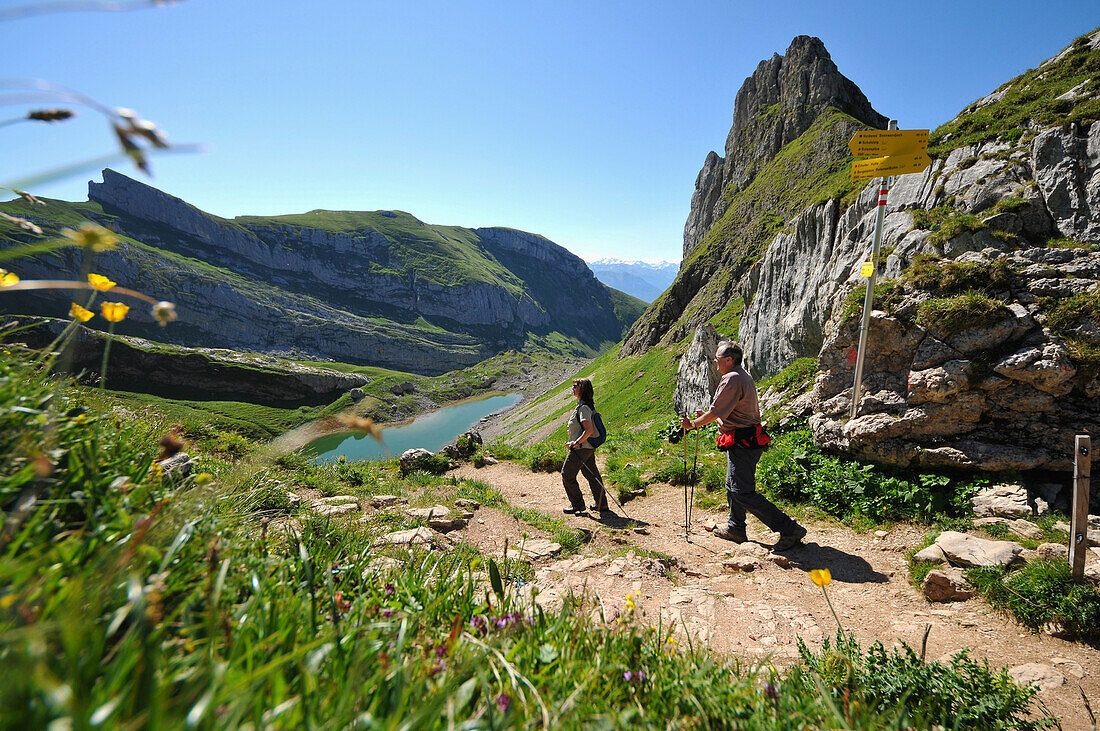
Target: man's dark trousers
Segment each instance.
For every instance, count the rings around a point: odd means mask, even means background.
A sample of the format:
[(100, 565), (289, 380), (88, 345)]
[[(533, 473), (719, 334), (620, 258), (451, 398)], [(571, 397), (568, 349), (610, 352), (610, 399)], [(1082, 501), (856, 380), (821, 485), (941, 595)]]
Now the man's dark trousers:
[(563, 484), (572, 507), (576, 509), (584, 509), (585, 503), (577, 479), (578, 471), (584, 474), (589, 484), (593, 496), (594, 506), (600, 509), (605, 509), (607, 505), (601, 480), (595, 460), (595, 448), (574, 448), (569, 451), (562, 470)]
[(746, 512), (751, 513), (761, 520), (770, 530), (783, 534), (791, 532), (797, 525), (792, 519), (767, 499), (756, 491), (755, 473), (757, 464), (765, 448), (732, 448), (727, 451), (728, 465), (726, 485), (727, 496), (730, 512), (728, 527), (731, 532), (742, 533), (746, 530)]

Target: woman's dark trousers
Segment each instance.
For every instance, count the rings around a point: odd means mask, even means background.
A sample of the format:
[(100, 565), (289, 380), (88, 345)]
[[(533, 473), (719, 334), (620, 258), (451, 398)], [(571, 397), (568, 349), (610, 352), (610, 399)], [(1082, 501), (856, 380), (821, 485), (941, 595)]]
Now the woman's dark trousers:
[(770, 530), (784, 534), (794, 530), (797, 524), (787, 515), (766, 498), (757, 492), (755, 474), (757, 464), (765, 448), (732, 448), (727, 451), (728, 467), (726, 486), (727, 496), (730, 512), (728, 527), (731, 532), (744, 533), (746, 529), (746, 512), (751, 513), (761, 520)]
[(594, 448), (577, 448), (569, 450), (562, 469), (563, 484), (572, 507), (578, 510), (584, 509), (585, 504), (577, 479), (578, 472), (583, 473), (588, 482), (594, 499), (594, 506), (601, 510), (607, 508), (602, 481), (596, 464)]

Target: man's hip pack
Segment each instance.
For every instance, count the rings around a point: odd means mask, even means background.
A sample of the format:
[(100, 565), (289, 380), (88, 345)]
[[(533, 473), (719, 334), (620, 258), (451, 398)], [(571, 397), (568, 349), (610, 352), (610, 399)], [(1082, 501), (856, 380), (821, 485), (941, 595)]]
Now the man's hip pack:
[(716, 439), (717, 450), (726, 451), (735, 448), (761, 448), (770, 444), (771, 439), (760, 423), (750, 426), (737, 428), (732, 432), (719, 434)]

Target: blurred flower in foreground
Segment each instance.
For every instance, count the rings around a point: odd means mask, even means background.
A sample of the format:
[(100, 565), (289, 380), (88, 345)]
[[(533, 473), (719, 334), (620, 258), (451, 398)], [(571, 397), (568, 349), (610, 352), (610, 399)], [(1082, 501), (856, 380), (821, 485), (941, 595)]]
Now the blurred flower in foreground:
[(105, 302), (101, 304), (101, 312), (104, 318), (113, 323), (119, 322), (123, 320), (130, 308), (122, 302)]
[(71, 305), (69, 312), (70, 316), (82, 322), (86, 322), (94, 316), (94, 313), (74, 302)]
[(161, 301), (152, 306), (151, 315), (156, 319), (161, 327), (165, 327), (168, 323), (177, 319), (177, 315), (174, 303), (166, 301)]
[(0, 212), (0, 217), (9, 221), (17, 225), (21, 228), (37, 235), (42, 235), (42, 229), (38, 226), (27, 219), (10, 215), (6, 213)]
[(0, 287), (9, 287), (19, 282), (20, 278), (15, 274), (4, 269), (0, 269)]
[(77, 229), (66, 228), (61, 231), (62, 235), (81, 247), (98, 252), (114, 249), (119, 239), (116, 235), (104, 227), (94, 223), (86, 222)]
[(26, 118), (34, 121), (53, 122), (66, 120), (76, 115), (72, 110), (61, 108), (50, 109), (34, 110), (27, 113)]
[(90, 272), (87, 276), (88, 281), (91, 286), (98, 291), (105, 292), (116, 286), (115, 282), (104, 276)]
[(338, 421), (349, 429), (362, 432), (367, 434), (380, 443), (382, 442), (382, 429), (372, 419), (348, 414), (341, 414), (336, 417)]

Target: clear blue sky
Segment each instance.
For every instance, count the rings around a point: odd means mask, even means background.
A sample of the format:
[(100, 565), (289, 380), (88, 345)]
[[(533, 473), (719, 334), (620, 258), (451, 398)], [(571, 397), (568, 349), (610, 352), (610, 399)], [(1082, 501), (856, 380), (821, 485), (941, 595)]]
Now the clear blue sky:
[[(316, 209), (403, 209), (430, 223), (512, 227), (540, 233), (587, 258), (678, 258), (695, 178), (708, 150), (722, 151), (737, 90), (761, 60), (785, 51), (795, 34), (820, 36), (841, 71), (861, 87), (877, 110), (908, 128), (933, 128), (1008, 79), (1036, 65), (1100, 23), (1100, 4), (1093, 0), (899, 3), (539, 0), (472, 2), (192, 0), (142, 12), (57, 14), (0, 24), (4, 76), (44, 78), (74, 88), (110, 106), (129, 107), (163, 127), (175, 142), (204, 142), (206, 154), (156, 157), (151, 184), (220, 216), (296, 213)], [(102, 117), (82, 109), (80, 119), (55, 126), (20, 124), (3, 128), (4, 181), (112, 151), (113, 140)], [(85, 200), (88, 174), (34, 190), (50, 197)], [(0, 9), (24, 3), (1, 0)], [(123, 162), (115, 169), (138, 175)]]

